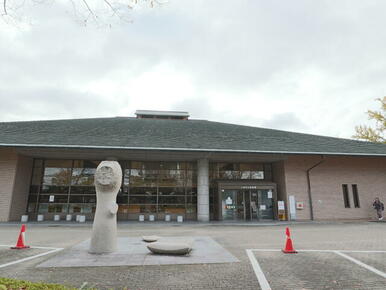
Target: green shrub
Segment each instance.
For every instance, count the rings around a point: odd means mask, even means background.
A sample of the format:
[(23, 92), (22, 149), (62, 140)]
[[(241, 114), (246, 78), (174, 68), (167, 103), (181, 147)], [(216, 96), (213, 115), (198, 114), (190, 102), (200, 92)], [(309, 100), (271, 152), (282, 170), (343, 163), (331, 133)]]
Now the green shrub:
[(69, 288), (65, 286), (57, 284), (52, 284), (41, 282), (36, 282), (38, 283), (26, 281), (13, 279), (5, 278), (0, 278), (0, 290), (75, 290), (75, 288)]

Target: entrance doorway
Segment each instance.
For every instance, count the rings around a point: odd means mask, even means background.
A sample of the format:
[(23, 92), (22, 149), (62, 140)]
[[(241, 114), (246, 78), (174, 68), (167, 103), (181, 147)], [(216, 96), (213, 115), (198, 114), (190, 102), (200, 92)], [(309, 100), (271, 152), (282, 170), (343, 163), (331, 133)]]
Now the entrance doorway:
[(221, 189), (221, 198), (222, 220), (242, 220), (249, 221), (274, 220), (274, 188), (267, 187), (247, 186), (242, 186), (242, 189), (231, 189), (225, 188)]

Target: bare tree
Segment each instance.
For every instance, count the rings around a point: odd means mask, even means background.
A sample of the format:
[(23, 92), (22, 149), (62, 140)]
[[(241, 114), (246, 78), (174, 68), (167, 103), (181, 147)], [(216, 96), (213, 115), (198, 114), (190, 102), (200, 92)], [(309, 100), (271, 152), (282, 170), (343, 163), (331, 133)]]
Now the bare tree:
[(132, 21), (131, 15), (131, 11), (136, 8), (143, 7), (152, 8), (167, 3), (167, 0), (0, 0), (1, 6), (1, 10), (0, 14), (2, 19), (9, 23), (10, 21), (17, 22), (21, 22), (31, 18), (28, 12), (31, 8), (35, 8), (44, 5), (52, 7), (58, 4), (68, 12), (74, 16), (76, 20), (85, 25), (92, 24), (99, 26), (110, 26), (114, 23), (120, 23), (124, 22), (129, 23)]

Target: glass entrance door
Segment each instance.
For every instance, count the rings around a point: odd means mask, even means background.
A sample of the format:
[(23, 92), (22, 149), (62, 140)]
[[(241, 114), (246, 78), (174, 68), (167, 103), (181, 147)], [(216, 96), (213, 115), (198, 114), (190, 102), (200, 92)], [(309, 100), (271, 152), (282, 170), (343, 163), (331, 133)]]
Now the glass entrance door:
[(246, 221), (253, 220), (257, 221), (262, 220), (271, 220), (274, 218), (273, 205), (274, 205), (273, 198), (273, 188), (266, 188), (261, 189), (250, 189), (246, 190), (234, 189), (222, 189), (222, 205), (221, 203), (222, 210), (222, 220), (244, 220)]
[(223, 190), (222, 193), (222, 219), (225, 220), (240, 220), (244, 219), (244, 198), (242, 194), (237, 190)]

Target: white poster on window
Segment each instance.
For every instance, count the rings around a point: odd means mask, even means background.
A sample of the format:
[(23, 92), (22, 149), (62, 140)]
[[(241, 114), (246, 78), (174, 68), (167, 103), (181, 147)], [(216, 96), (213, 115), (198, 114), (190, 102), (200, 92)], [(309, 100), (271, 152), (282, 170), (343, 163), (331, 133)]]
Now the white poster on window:
[(272, 199), (272, 193), (273, 195), (272, 190), (269, 190), (267, 193), (267, 197), (270, 199)]
[(54, 197), (54, 195), (50, 195), (49, 198), (49, 202), (54, 202), (55, 195)]
[(266, 210), (266, 205), (260, 205), (260, 210)]
[(284, 201), (278, 201), (278, 210), (285, 210), (285, 208)]

